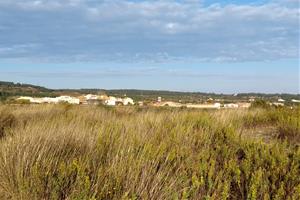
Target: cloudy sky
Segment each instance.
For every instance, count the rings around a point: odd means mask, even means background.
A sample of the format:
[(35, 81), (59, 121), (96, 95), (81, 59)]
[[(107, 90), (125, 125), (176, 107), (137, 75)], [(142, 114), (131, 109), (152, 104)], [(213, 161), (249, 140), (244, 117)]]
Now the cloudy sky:
[(221, 1), (211, 0), (60, 0), (0, 0), (0, 80), (37, 84), (53, 88), (118, 88), (159, 89), (185, 91), (220, 92), (226, 93), (247, 92), (278, 92), (299, 93), (299, 75), (299, 0), (225, 0)]

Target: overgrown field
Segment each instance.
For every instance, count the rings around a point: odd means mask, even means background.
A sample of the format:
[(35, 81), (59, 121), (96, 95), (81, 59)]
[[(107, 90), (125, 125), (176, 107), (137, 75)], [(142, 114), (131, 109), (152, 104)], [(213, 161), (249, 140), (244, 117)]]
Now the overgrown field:
[(70, 200), (101, 199), (129, 200), (146, 199), (237, 199), (281, 199), (300, 200), (300, 187), (300, 121), (299, 117), (300, 109), (275, 108), (242, 110), (223, 110), (213, 111), (161, 108), (117, 107), (113, 108), (86, 106), (52, 105), (1, 105), (0, 110), (0, 199), (31, 200), (66, 199)]

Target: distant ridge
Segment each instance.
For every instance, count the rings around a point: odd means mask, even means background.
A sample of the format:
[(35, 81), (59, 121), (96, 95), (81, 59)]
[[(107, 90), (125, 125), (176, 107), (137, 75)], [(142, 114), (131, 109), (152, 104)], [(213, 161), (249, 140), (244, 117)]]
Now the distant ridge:
[(4, 87), (2, 88), (6, 87), (11, 88), (15, 87), (24, 88), (32, 88), (42, 91), (51, 91), (53, 90), (40, 86), (32, 85), (32, 84), (16, 83), (12, 82), (0, 81), (0, 84), (1, 88)]
[(250, 93), (240, 93), (235, 95), (227, 94), (208, 93), (200, 92), (181, 92), (177, 91), (157, 90), (150, 90), (128, 89), (111, 89), (113, 90), (100, 89), (51, 89), (44, 87), (30, 84), (22, 83), (17, 83), (4, 81), (0, 81), (0, 100), (2, 100), (14, 96), (30, 96), (43, 97), (47, 96), (51, 97), (58, 96), (63, 94), (67, 95), (80, 95), (90, 93), (105, 93), (109, 95), (116, 96), (122, 96), (126, 95), (136, 99), (137, 100), (156, 100), (158, 96), (160, 96), (165, 99), (174, 100), (193, 101), (197, 99), (215, 98), (218, 99), (233, 100), (238, 99), (247, 100), (251, 97), (255, 97), (259, 98), (270, 99), (283, 98), (287, 100), (300, 98), (300, 94), (278, 94)]

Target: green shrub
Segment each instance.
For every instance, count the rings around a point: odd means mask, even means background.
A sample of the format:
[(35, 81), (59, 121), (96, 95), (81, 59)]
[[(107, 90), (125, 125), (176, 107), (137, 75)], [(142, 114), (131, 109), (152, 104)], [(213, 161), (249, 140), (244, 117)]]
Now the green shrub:
[(265, 100), (259, 99), (257, 100), (256, 100), (253, 102), (252, 103), (250, 108), (252, 109), (255, 108), (260, 108), (267, 109), (271, 107)]
[(11, 136), (3, 138), (0, 142), (0, 199), (88, 199), (92, 200), (99, 199), (127, 200), (132, 199), (241, 199), (299, 199), (300, 183), (300, 148), (293, 143), (275, 139), (272, 143), (266, 144), (261, 141), (240, 137), (241, 128), (245, 128), (245, 120), (249, 120), (249, 126), (266, 125), (278, 126), (291, 140), (295, 140), (297, 114), (295, 110), (279, 109), (264, 109), (244, 111), (209, 111), (166, 108), (162, 109), (148, 108), (144, 109), (132, 107), (127, 108), (119, 107), (110, 109), (96, 106), (32, 105), (22, 105), (17, 108), (8, 106), (6, 110), (0, 108), (1, 117), (12, 115), (18, 122), (10, 127)]
[(279, 130), (278, 138), (284, 140), (286, 139), (291, 142), (296, 143), (300, 143), (300, 117), (286, 116), (288, 117), (281, 118), (278, 123), (278, 132)]

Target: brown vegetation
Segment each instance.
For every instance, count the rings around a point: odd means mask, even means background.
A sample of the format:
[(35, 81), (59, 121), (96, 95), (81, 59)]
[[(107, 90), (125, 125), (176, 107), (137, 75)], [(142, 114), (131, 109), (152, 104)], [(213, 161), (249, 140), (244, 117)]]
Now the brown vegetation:
[[(61, 105), (10, 105), (0, 107), (0, 128), (2, 136), (0, 140), (0, 199), (129, 199), (292, 199), (300, 199), (300, 182), (299, 115), (299, 110), (277, 109), (232, 110), (206, 111), (185, 109), (118, 107), (114, 108)], [(277, 133), (266, 143), (263, 138), (255, 138), (243, 133), (272, 126)]]

